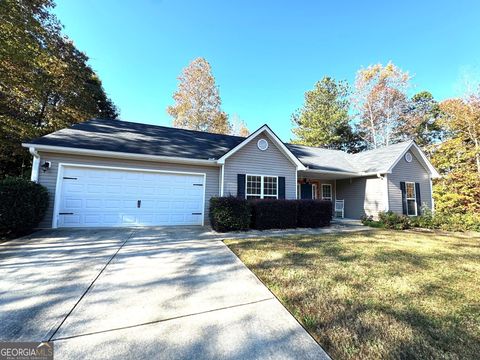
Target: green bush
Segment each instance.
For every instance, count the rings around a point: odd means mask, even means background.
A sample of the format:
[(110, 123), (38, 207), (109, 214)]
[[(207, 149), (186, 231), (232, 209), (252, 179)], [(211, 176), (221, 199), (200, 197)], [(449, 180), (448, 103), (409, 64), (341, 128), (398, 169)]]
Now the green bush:
[(22, 178), (7, 178), (0, 181), (0, 235), (5, 236), (12, 236), (21, 235), (27, 233), (37, 226), (44, 216), (49, 202), (48, 192), (46, 188), (38, 184)]
[(379, 221), (375, 221), (372, 216), (364, 216), (360, 219), (364, 225), (374, 227), (383, 227), (389, 229), (394, 229), (399, 230), (408, 229), (413, 227), (429, 229), (439, 229), (447, 231), (475, 231), (480, 232), (480, 214), (448, 214), (437, 212), (433, 213), (429, 207), (423, 205), (421, 213), (421, 216), (412, 217), (408, 217), (404, 215), (399, 215), (390, 211), (388, 212), (379, 212)]
[(371, 215), (369, 216), (363, 215), (360, 219), (363, 225), (376, 228), (383, 228), (385, 227), (383, 223), (379, 221), (375, 221)]
[(402, 230), (409, 229), (411, 226), (410, 218), (404, 215), (400, 215), (391, 211), (385, 212), (379, 212), (378, 216), (379, 218), (379, 222), (383, 223), (384, 227), (388, 229)]
[(480, 214), (459, 214), (457, 213), (449, 214), (442, 212), (437, 212), (433, 213), (429, 207), (422, 207), (422, 216), (414, 217), (411, 220), (412, 227), (416, 227), (430, 229), (439, 229), (449, 231), (480, 231)]
[(231, 196), (229, 197), (212, 197), (210, 200), (210, 208), (209, 213), (211, 226), (215, 231), (222, 232), (245, 230), (249, 229), (251, 218), (251, 210), (247, 200)]

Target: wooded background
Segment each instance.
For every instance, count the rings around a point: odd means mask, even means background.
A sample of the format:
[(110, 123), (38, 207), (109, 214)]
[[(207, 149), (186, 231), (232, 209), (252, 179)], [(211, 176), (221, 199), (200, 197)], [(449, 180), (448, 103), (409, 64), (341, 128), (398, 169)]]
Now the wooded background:
[[(409, 97), (412, 81), (411, 75), (391, 62), (385, 65), (375, 64), (358, 70), (354, 84), (327, 76), (315, 83), (313, 89), (306, 92), (303, 106), (292, 114), (293, 134), (292, 142), (353, 152), (385, 146), (412, 138), (428, 155), (442, 177), (434, 182), (434, 197), (437, 209), (440, 213), (478, 216), (480, 212), (480, 88), (476, 85), (469, 86), (461, 97), (437, 101), (427, 89)], [(30, 177), (31, 155), (21, 146), (22, 142), (92, 118), (118, 118), (118, 110), (104, 90), (100, 79), (88, 63), (88, 56), (77, 49), (71, 40), (62, 33), (62, 25), (51, 11), (55, 4), (52, 0), (2, 0), (0, 5), (0, 178), (11, 176)], [(166, 109), (173, 119), (173, 126), (190, 129), (243, 136), (248, 136), (249, 132), (246, 123), (235, 115), (231, 117), (222, 110), (220, 93), (208, 61), (203, 58), (196, 58), (180, 73), (178, 89), (173, 95), (173, 104)]]

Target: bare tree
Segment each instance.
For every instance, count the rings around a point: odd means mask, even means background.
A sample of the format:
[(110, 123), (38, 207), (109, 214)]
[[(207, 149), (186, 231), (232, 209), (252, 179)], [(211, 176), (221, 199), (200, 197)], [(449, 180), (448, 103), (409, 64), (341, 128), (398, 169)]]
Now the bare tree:
[(390, 62), (385, 66), (378, 64), (372, 65), (366, 68), (359, 70), (356, 77), (355, 88), (352, 101), (357, 112), (358, 121), (357, 125), (359, 133), (370, 148), (375, 148), (392, 144), (400, 139), (400, 129), (408, 103), (408, 98), (406, 93), (410, 82), (410, 75)]
[(231, 130), (232, 135), (247, 137), (250, 133), (250, 132), (246, 124), (237, 114), (233, 114), (232, 119), (232, 132)]

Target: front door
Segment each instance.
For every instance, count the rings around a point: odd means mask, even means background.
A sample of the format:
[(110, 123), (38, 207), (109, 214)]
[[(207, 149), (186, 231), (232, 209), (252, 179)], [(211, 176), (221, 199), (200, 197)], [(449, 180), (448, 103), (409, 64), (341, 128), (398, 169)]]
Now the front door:
[(303, 199), (312, 199), (312, 184), (301, 184), (300, 187), (300, 198)]

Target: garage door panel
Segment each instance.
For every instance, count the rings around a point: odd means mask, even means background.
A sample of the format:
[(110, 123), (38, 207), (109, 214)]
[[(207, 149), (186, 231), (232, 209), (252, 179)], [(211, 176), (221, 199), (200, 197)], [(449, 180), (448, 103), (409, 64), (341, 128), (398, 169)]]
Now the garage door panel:
[(82, 205), (83, 203), (82, 199), (65, 199), (65, 207), (69, 208), (70, 209), (82, 209)]
[(92, 194), (99, 194), (104, 192), (104, 185), (94, 184), (88, 184), (87, 187), (87, 193)]
[(65, 193), (84, 193), (85, 189), (84, 185), (83, 184), (73, 183), (65, 181), (64, 186)]
[[(153, 225), (198, 225), (202, 224), (203, 215), (191, 215), (203, 212), (204, 196), (204, 175), (148, 172), (91, 168), (64, 167), (62, 183), (58, 226), (130, 226)], [(137, 200), (141, 200), (139, 208)]]

